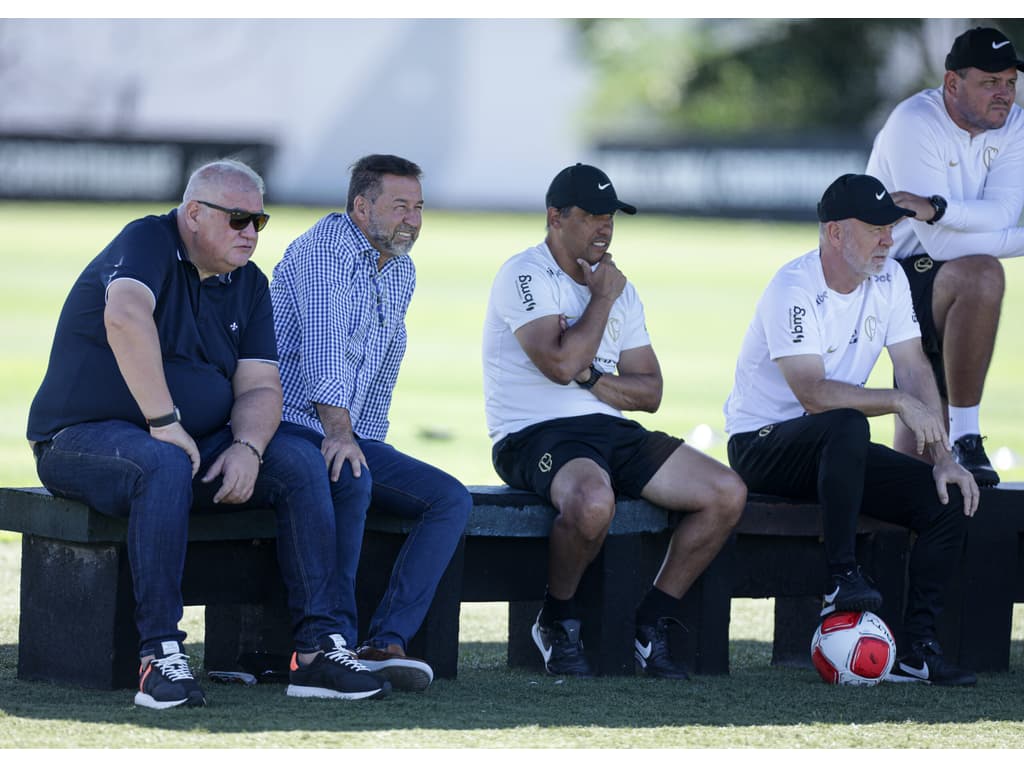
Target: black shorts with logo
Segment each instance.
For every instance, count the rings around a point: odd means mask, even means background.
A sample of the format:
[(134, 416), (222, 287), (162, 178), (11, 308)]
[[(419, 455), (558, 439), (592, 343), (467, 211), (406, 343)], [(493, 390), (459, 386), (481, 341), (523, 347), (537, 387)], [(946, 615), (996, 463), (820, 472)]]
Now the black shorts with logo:
[(531, 490), (550, 501), (550, 484), (556, 473), (569, 461), (579, 458), (590, 458), (607, 472), (616, 493), (633, 498), (640, 498), (642, 490), (670, 456), (684, 441), (660, 431), (650, 431), (635, 421), (604, 414), (592, 414), (544, 421), (508, 435), (492, 447), (492, 462), (499, 477), (511, 487)]
[(920, 327), (922, 348), (932, 367), (940, 395), (944, 400), (948, 399), (941, 343), (935, 324), (932, 309), (932, 297), (935, 278), (939, 270), (945, 262), (934, 260), (925, 254), (921, 254), (898, 260), (907, 276), (910, 285), (914, 310)]

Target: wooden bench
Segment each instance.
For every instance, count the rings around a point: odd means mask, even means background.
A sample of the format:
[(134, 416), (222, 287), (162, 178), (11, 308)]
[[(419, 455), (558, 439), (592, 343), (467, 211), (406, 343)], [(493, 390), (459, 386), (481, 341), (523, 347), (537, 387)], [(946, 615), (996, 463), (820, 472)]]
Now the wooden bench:
[[(133, 619), (134, 604), (124, 547), (126, 523), (36, 489), (0, 489), (0, 528), (23, 533), (18, 677), (106, 688), (136, 685), (137, 639)], [(816, 504), (752, 495), (733, 538), (685, 597), (681, 618), (690, 631), (672, 634), (673, 650), (699, 674), (728, 674), (729, 604), (732, 597), (775, 597), (774, 663), (805, 665), (827, 575), (820, 538), (820, 509)], [(473, 486), (474, 507), (463, 538), (445, 574), (424, 624), (408, 651), (431, 662), (438, 678), (457, 676), (459, 607), (462, 602), (507, 602), (509, 606), (509, 664), (540, 668), (540, 659), (528, 633), (546, 587), (547, 539), (555, 513), (535, 495), (502, 487)], [(276, 563), (274, 519), (269, 509), (193, 516), (183, 586), (186, 605), (206, 605), (205, 669), (233, 669), (241, 653), (261, 651), (284, 656), (290, 648), (283, 590)], [(1024, 490), (985, 489), (982, 512), (972, 521), (964, 566), (953, 586), (940, 638), (948, 652), (981, 671), (1007, 668), (1013, 601), (1024, 601), (1024, 523)], [(581, 585), (585, 646), (602, 674), (632, 674), (633, 608), (654, 579), (676, 520), (675, 515), (642, 501), (620, 500), (608, 540)], [(910, 535), (907, 530), (861, 517), (858, 529), (858, 558), (873, 575), (886, 600), (881, 613), (896, 632), (900, 630)], [(358, 579), (360, 616), (368, 617), (385, 589), (394, 557), (408, 532), (409, 522), (370, 511)], [(70, 658), (65, 653), (69, 636), (74, 638), (76, 653)]]

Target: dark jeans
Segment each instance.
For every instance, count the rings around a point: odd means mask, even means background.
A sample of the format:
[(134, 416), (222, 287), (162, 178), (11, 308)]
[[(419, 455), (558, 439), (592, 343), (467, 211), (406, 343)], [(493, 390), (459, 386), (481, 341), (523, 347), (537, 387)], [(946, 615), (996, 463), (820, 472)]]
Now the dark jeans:
[(202, 466), (193, 481), (187, 455), (178, 447), (152, 438), (147, 431), (121, 420), (80, 424), (66, 429), (37, 449), (37, 472), (50, 493), (83, 501), (104, 514), (128, 518), (127, 550), (137, 605), (136, 614), (142, 656), (150, 652), (163, 640), (183, 640), (186, 635), (177, 628), (182, 616), (181, 583), (191, 510), (201, 514), (236, 509), (270, 507), (276, 509), (278, 558), (287, 590), (296, 646), (300, 650), (315, 650), (322, 635), (340, 631), (352, 643), (356, 638), (345, 631), (341, 609), (346, 593), (355, 587), (337, 580), (335, 539), (340, 537), (361, 539), (368, 497), (329, 483), (320, 451), (285, 427), (281, 428), (267, 447), (252, 498), (243, 505), (212, 504), (220, 481), (204, 484), (200, 480), (216, 457), (230, 446), (233, 436), (227, 427), (198, 441)]
[(918, 534), (911, 553), (905, 632), (908, 641), (934, 638), (944, 587), (961, 554), (966, 528), (962, 497), (957, 486), (948, 486), (949, 502), (944, 505), (939, 501), (930, 465), (871, 441), (867, 417), (855, 409), (839, 409), (770, 425), (761, 430), (733, 435), (728, 442), (728, 460), (752, 492), (815, 500), (822, 504), (825, 554), (830, 568), (838, 569), (855, 563), (856, 520), (858, 513), (907, 527)]
[[(439, 469), (407, 455), (381, 441), (358, 439), (370, 470), (364, 467), (359, 478), (354, 478), (347, 469), (333, 486), (346, 495), (356, 495), (371, 501), (374, 508), (397, 516), (418, 521), (406, 539), (394, 563), (388, 587), (370, 622), (366, 642), (379, 648), (393, 643), (405, 648), (409, 640), (418, 630), (431, 604), (438, 584), (462, 536), (472, 504), (472, 496), (458, 480)], [(354, 587), (362, 541), (362, 525), (357, 534), (339, 529), (337, 540), (337, 559), (343, 585), (341, 609), (345, 638), (354, 637), (358, 626)], [(298, 431), (318, 449), (323, 438), (318, 432), (285, 422), (281, 428)]]
[(124, 421), (80, 424), (64, 430), (37, 450), (37, 469), (41, 481), (53, 494), (81, 500), (104, 514), (128, 518), (128, 554), (137, 605), (136, 616), (143, 656), (164, 640), (186, 638), (178, 628), (182, 615), (181, 578), (184, 564), (190, 512), (211, 513), (229, 509), (271, 507), (276, 510), (278, 558), (287, 593), (297, 650), (315, 650), (324, 634), (340, 633), (352, 647), (357, 643), (355, 577), (370, 498), (392, 513), (422, 520), (402, 547), (388, 590), (371, 627), (371, 639), (404, 645), (418, 628), (464, 528), (471, 502), (467, 489), (445, 473), (403, 455), (383, 443), (363, 441), (363, 452), (384, 482), (364, 471), (357, 480), (346, 465), (338, 482), (330, 482), (320, 450), (321, 435), (302, 427), (283, 422), (267, 448), (251, 500), (242, 505), (212, 504), (219, 482), (204, 484), (200, 480), (217, 456), (230, 446), (233, 435), (227, 427), (198, 442), (202, 466), (193, 481), (188, 458), (180, 448), (151, 438), (147, 431)]

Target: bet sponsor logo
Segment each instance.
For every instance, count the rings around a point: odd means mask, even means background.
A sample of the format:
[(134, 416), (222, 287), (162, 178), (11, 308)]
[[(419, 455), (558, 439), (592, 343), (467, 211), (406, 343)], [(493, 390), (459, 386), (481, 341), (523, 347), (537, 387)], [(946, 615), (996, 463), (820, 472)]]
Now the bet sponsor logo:
[(545, 473), (550, 472), (553, 466), (553, 460), (550, 453), (546, 451), (540, 458), (538, 462), (538, 468)]
[(789, 309), (789, 327), (791, 336), (793, 343), (801, 343), (804, 339), (804, 317), (806, 316), (807, 310), (797, 304)]
[(517, 289), (522, 303), (526, 311), (534, 311), (536, 304), (531, 289), (532, 275), (519, 275), (517, 278)]
[(923, 256), (914, 260), (913, 266), (916, 272), (920, 273), (924, 273), (932, 269), (934, 265), (933, 260), (927, 256)]

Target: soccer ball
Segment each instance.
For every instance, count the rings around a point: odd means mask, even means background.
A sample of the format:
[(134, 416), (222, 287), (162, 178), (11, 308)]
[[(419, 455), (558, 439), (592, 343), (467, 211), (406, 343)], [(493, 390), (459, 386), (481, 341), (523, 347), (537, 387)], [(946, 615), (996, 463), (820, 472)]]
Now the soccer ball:
[(811, 661), (823, 680), (828, 684), (872, 686), (880, 682), (890, 672), (896, 657), (896, 646), (889, 628), (875, 613), (866, 612), (836, 612), (823, 619), (813, 636), (811, 644)]

